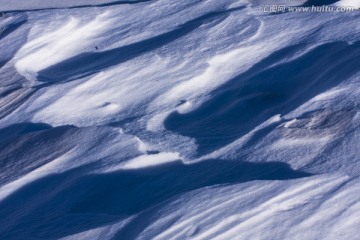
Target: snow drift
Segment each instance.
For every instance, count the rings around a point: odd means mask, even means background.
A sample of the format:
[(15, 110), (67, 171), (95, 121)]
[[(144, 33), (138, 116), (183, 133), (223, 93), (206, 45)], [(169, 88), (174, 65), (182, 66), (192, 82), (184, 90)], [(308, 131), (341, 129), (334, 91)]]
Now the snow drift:
[[(359, 12), (296, 13), (288, 12), (273, 14), (261, 12), (261, 2), (236, 0), (226, 1), (206, 0), (171, 1), (167, 0), (145, 1), (20, 1), (14, 3), (0, 0), (1, 10), (7, 13), (0, 20), (0, 27), (4, 27), (0, 40), (0, 191), (0, 239), (355, 239), (359, 239), (359, 154), (360, 130), (359, 99), (360, 59)], [(346, 5), (351, 1), (329, 1), (325, 4)], [(291, 5), (304, 6), (312, 1), (293, 1)]]

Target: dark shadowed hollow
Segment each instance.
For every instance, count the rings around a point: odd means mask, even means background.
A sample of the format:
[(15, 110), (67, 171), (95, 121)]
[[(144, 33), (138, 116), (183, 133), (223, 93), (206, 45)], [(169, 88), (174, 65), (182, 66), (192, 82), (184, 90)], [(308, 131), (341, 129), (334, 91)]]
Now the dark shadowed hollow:
[[(184, 164), (180, 161), (143, 169), (125, 170), (104, 174), (82, 175), (81, 172), (87, 172), (87, 165), (61, 174), (53, 175), (40, 179), (27, 185), (20, 189), (0, 203), (0, 214), (5, 221), (0, 227), (0, 235), (12, 239), (20, 238), (29, 234), (34, 237), (55, 239), (93, 228), (99, 227), (104, 224), (130, 216), (163, 202), (177, 195), (201, 188), (222, 185), (234, 184), (258, 180), (280, 180), (293, 179), (310, 176), (308, 173), (292, 170), (287, 164), (279, 162), (263, 163), (252, 163), (228, 160), (209, 160), (191, 164)], [(16, 226), (11, 225), (13, 221), (19, 221)], [(126, 228), (122, 236), (128, 234)], [(13, 212), (17, 212), (16, 217)], [(23, 209), (20, 213), (19, 208)]]
[(318, 46), (289, 62), (281, 63), (282, 59), (291, 59), (295, 53), (308, 47), (304, 45), (296, 45), (279, 50), (256, 64), (246, 72), (235, 77), (211, 93), (211, 99), (203, 104), (197, 109), (187, 114), (173, 113), (166, 119), (165, 124), (166, 128), (179, 134), (195, 138), (198, 145), (198, 155), (205, 154), (224, 146), (244, 135), (271, 117), (277, 114), (283, 115), (295, 109), (317, 95), (339, 84), (360, 70), (360, 66), (357, 64), (360, 56), (360, 41), (351, 45), (345, 42), (334, 42)]

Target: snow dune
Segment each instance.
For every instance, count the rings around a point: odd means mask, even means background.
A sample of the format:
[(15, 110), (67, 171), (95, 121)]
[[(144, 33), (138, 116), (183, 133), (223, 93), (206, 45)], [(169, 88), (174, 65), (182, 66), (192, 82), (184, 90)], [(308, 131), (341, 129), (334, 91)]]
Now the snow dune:
[[(0, 227), (0, 239), (283, 239), (358, 239), (359, 213), (359, 101), (360, 57), (359, 12), (334, 13), (295, 13), (269, 14), (261, 12), (260, 1), (234, 0), (226, 1), (206, 0), (173, 1), (169, 0), (143, 1), (0, 1), (1, 10), (7, 13), (0, 20), (0, 26), (6, 27), (0, 36), (0, 217), (4, 220)], [(326, 1), (336, 5), (357, 4), (350, 1)], [(305, 5), (311, 1), (292, 1), (290, 5)]]

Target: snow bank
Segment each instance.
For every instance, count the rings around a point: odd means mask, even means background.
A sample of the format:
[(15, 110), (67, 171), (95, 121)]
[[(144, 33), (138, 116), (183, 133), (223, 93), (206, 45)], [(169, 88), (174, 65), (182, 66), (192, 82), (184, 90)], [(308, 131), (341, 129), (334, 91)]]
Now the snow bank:
[[(8, 11), (0, 24), (8, 27), (0, 36), (0, 214), (4, 220), (0, 228), (1, 239), (263, 239), (357, 239), (359, 220), (359, 114), (360, 45), (358, 12), (334, 13), (295, 13), (268, 14), (260, 10), (261, 1), (232, 0), (228, 1), (207, 0), (173, 1), (167, 0), (132, 2), (106, 1), (0, 1), (3, 11)], [(327, 1), (326, 4), (348, 5), (357, 3), (348, 1)], [(290, 5), (303, 5), (306, 1), (293, 1)]]

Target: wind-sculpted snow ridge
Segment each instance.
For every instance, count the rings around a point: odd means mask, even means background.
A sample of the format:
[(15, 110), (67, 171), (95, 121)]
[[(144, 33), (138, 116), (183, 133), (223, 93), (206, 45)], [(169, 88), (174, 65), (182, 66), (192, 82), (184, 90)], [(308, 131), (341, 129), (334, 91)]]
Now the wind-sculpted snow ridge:
[[(359, 12), (289, 12), (270, 14), (261, 11), (261, 1), (233, 0), (193, 0), (183, 1), (158, 0), (133, 3), (114, 1), (28, 1), (5, 5), (6, 14), (0, 18), (0, 185), (0, 239), (237, 239), (359, 239), (360, 211), (359, 196), (360, 88), (360, 59)], [(299, 0), (290, 4), (298, 6), (318, 5), (319, 1)], [(346, 6), (344, 1), (323, 1), (327, 5)]]
[(16, 2), (12, 1), (10, 2), (6, 0), (0, 0), (0, 11), (7, 12), (31, 11), (58, 9), (64, 8), (69, 9), (77, 8), (98, 7), (104, 7), (121, 4), (135, 4), (150, 1), (152, 0), (78, 0), (74, 1), (74, 0), (53, 1), (31, 0), (17, 0)]

